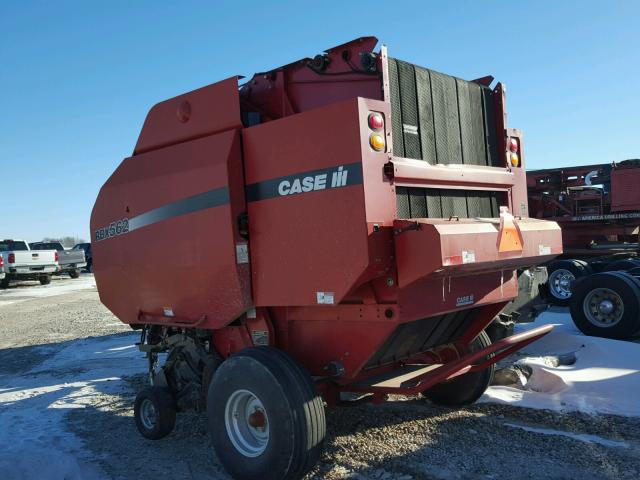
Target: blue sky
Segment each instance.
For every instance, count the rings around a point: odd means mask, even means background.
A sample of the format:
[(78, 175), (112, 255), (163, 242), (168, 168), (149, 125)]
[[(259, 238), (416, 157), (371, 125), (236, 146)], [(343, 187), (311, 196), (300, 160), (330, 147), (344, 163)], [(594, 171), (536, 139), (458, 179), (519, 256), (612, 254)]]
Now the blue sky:
[(89, 238), (88, 219), (99, 187), (124, 157), (130, 154), (148, 109), (159, 101), (236, 74), (248, 75), (276, 67), (363, 35), (375, 35), (388, 46), (392, 56), (468, 79), (491, 74), (508, 86), (509, 125), (524, 130), (528, 168), (597, 163), (640, 157), (640, 40), (637, 23), (640, 16), (640, 2), (564, 1), (511, 2), (489, 1), (405, 1), (397, 8), (395, 2), (231, 2), (179, 1), (37, 2), (4, 0), (0, 5), (0, 96), (4, 112), (0, 116), (0, 161), (2, 176), (1, 236), (38, 240), (44, 236), (76, 235)]

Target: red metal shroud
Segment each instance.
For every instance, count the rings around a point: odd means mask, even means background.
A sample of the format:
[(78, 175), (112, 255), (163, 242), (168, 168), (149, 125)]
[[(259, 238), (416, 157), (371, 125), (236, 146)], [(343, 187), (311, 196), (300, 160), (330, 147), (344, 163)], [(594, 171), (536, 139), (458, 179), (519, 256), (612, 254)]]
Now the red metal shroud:
[[(373, 55), (376, 38), (365, 37), (329, 50), (317, 66), (306, 59), (253, 77), (238, 90), (236, 77), (162, 102), (149, 112), (133, 156), (125, 159), (101, 190), (92, 213), (94, 269), (102, 302), (125, 323), (197, 328), (211, 335), (212, 344), (223, 358), (257, 342), (282, 348), (302, 363), (311, 374), (326, 377), (329, 362), (338, 362), (344, 369), (336, 384), (354, 383), (445, 344), (468, 345), (517, 293), (516, 268), (542, 264), (560, 252), (560, 231), (555, 223), (528, 219), (522, 142), (519, 147), (520, 167), (507, 166), (506, 138), (523, 139), (519, 131), (506, 128), (505, 97), (500, 85), (488, 93), (497, 118), (486, 127), (499, 151), (493, 166), (454, 163), (441, 165), (394, 155), (392, 106), (385, 48)], [(397, 199), (400, 187), (478, 192), (498, 193), (511, 215), (495, 218), (415, 218), (398, 214)], [(379, 113), (385, 125), (377, 131), (386, 145), (378, 151), (370, 145), (369, 114)], [(453, 89), (465, 81), (447, 77)]]

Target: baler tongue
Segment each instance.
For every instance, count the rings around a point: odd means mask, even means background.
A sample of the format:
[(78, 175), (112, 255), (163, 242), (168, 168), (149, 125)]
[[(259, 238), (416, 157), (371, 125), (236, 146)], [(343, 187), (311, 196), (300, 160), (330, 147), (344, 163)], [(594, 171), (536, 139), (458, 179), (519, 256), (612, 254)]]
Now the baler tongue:
[(561, 252), (561, 232), (557, 224), (526, 218), (516, 220), (506, 209), (501, 211), (500, 220), (479, 218), (469, 219), (430, 219), (426, 218), (394, 221), (394, 229), (399, 282), (400, 287), (406, 286), (428, 275), (457, 276), (485, 272), (514, 269), (544, 263)]

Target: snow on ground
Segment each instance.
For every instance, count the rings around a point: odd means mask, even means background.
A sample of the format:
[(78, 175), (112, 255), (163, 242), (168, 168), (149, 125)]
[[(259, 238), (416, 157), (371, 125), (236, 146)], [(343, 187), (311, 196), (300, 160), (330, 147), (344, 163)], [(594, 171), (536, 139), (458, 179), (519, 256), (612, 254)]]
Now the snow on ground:
[(84, 274), (76, 279), (72, 279), (66, 276), (60, 277), (53, 277), (52, 282), (48, 285), (40, 285), (39, 282), (22, 282), (13, 284), (7, 289), (0, 290), (0, 307), (29, 299), (49, 297), (69, 293), (75, 291), (95, 288), (95, 280), (93, 274)]
[(63, 418), (69, 409), (95, 407), (95, 398), (102, 394), (118, 394), (123, 388), (122, 376), (143, 373), (146, 367), (146, 360), (134, 345), (138, 338), (138, 334), (133, 333), (124, 335), (110, 336), (74, 341), (37, 367), (19, 377), (0, 376), (0, 471), (5, 479), (37, 479), (96, 480), (102, 478), (101, 472), (82, 461), (83, 444), (74, 435), (65, 431)]
[[(534, 371), (523, 390), (511, 387), (493, 386), (488, 389), (480, 401), (559, 411), (578, 411), (590, 414), (604, 413), (626, 416), (640, 416), (640, 344), (631, 342), (584, 336), (574, 325), (568, 312), (560, 311), (546, 311), (534, 323), (517, 325), (517, 331), (522, 331), (546, 324), (557, 325), (552, 332), (524, 349), (525, 356), (517, 362), (528, 366)], [(576, 361), (573, 365), (555, 366), (550, 357), (575, 352)]]

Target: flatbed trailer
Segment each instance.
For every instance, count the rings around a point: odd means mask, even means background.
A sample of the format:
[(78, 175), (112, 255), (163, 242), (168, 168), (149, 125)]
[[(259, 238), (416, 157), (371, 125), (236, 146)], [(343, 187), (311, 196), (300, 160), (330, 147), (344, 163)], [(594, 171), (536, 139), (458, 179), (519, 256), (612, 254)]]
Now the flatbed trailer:
[[(207, 409), (213, 445), (220, 460), (235, 479), (298, 479), (317, 463), (325, 434), (324, 405), (337, 406), (352, 400), (382, 402), (391, 393), (423, 396), (439, 404), (455, 406), (474, 402), (490, 384), (495, 362), (548, 333), (552, 327), (545, 326), (491, 343), (484, 330), (519, 291), (516, 271), (547, 262), (562, 252), (560, 230), (557, 223), (529, 218), (521, 131), (506, 127), (505, 88), (488, 76), (470, 82), (389, 57), (374, 37), (363, 37), (285, 66), (257, 74), (240, 85), (236, 76), (157, 104), (149, 112), (132, 156), (124, 160), (100, 191), (92, 215), (94, 273), (101, 300), (120, 320), (141, 331), (140, 349), (148, 354), (151, 386), (138, 394), (134, 411), (137, 427), (146, 438), (160, 438), (172, 432), (176, 410)], [(165, 365), (159, 366), (160, 353), (167, 353)]]
[(563, 255), (547, 264), (548, 281), (544, 288), (548, 302), (556, 305), (569, 306), (576, 325), (587, 334), (616, 338), (626, 338), (640, 335), (640, 321), (634, 313), (640, 309), (640, 245), (639, 240), (640, 218), (640, 160), (626, 160), (616, 163), (567, 167), (531, 171), (527, 173), (529, 201), (532, 217), (556, 221), (562, 227)]

